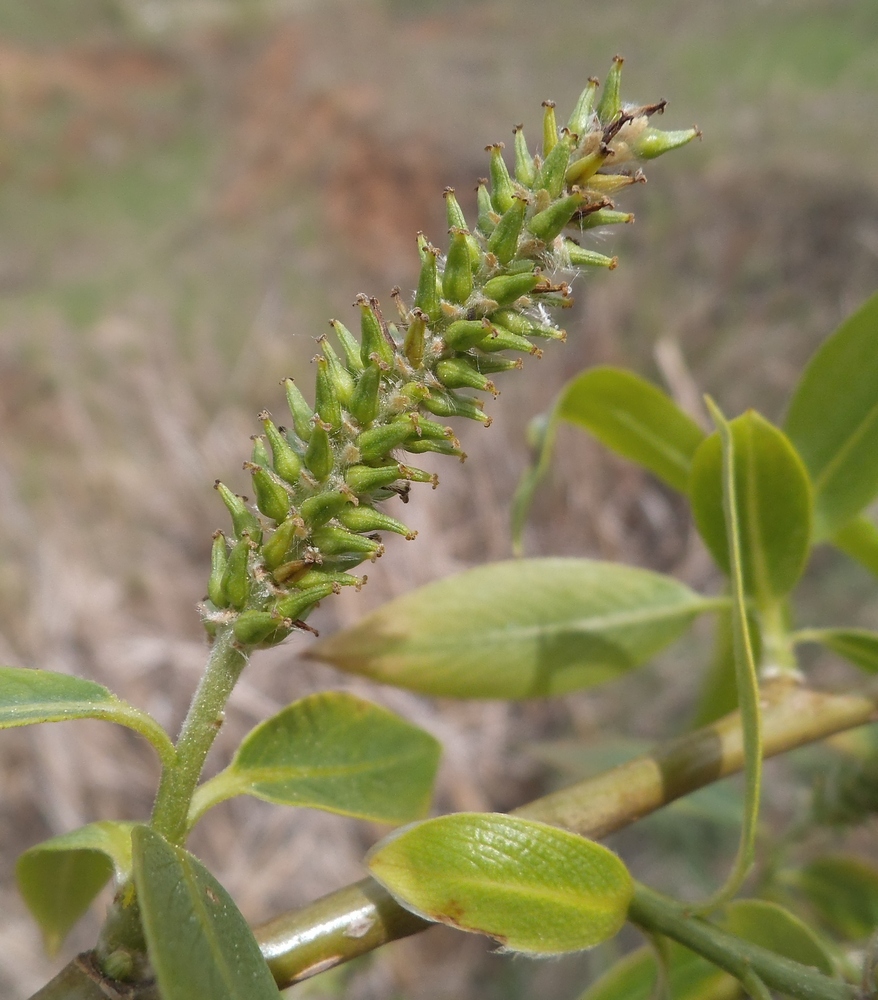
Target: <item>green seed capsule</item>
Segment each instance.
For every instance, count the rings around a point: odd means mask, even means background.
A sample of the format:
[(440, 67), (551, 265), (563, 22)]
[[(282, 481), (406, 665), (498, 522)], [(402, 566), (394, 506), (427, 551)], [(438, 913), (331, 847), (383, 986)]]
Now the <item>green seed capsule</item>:
[(283, 382), (287, 400), (296, 433), (303, 442), (307, 442), (311, 439), (313, 411), (296, 385), (292, 378), (285, 378)]
[(488, 427), (493, 420), (483, 412), (484, 404), (482, 400), (466, 396), (461, 396), (453, 392), (442, 393), (435, 390), (423, 404), (428, 411), (436, 415), (444, 417), (463, 417), (476, 420)]
[(247, 610), (238, 615), (233, 627), (235, 638), (240, 645), (251, 646), (261, 644), (270, 636), (279, 630), (289, 631), (289, 624), (285, 628), (284, 620), (275, 612), (252, 610)]
[(502, 154), (504, 147), (504, 143), (498, 143), (485, 148), (491, 155), (490, 169), (491, 187), (491, 200), (494, 210), (502, 214), (510, 207), (515, 190)]
[(222, 583), (228, 562), (228, 549), (225, 537), (221, 531), (214, 533), (211, 554), (211, 568), (208, 583), (208, 597), (218, 609), (226, 606), (227, 599), (222, 587)]
[(451, 240), (442, 277), (442, 293), (444, 298), (456, 304), (464, 304), (473, 292), (473, 277), (467, 238), (469, 234), (467, 229), (451, 228)]
[(304, 535), (304, 526), (302, 518), (296, 515), (291, 515), (281, 523), (261, 547), (261, 554), (266, 567), (270, 570), (274, 570), (288, 561), (295, 542)]
[(579, 223), (580, 229), (590, 229), (608, 225), (629, 223), (634, 221), (634, 215), (631, 213), (626, 213), (611, 209), (599, 209), (582, 217)]
[(534, 273), (521, 273), (510, 275), (502, 275), (488, 280), (483, 287), (482, 291), (485, 297), (497, 302), (501, 306), (510, 304), (530, 292), (539, 284), (540, 276)]
[(401, 446), (413, 432), (413, 425), (410, 416), (406, 416), (403, 420), (368, 429), (360, 433), (356, 439), (355, 443), (363, 462), (372, 462), (382, 459), (395, 448)]
[(426, 341), (427, 319), (426, 314), (419, 309), (415, 309), (411, 320), (407, 328), (403, 349), (407, 359), (414, 369), (422, 368)]
[(311, 529), (318, 527), (337, 515), (344, 507), (352, 504), (352, 497), (348, 493), (336, 491), (329, 491), (308, 498), (302, 502), (299, 508), (299, 513), (306, 526)]
[(347, 529), (356, 532), (388, 531), (400, 534), (411, 540), (415, 538), (417, 534), (401, 522), (387, 515), (372, 508), (362, 505), (356, 508), (350, 508), (340, 513), (338, 519)]
[(242, 498), (234, 494), (218, 480), (214, 485), (231, 515), (235, 537), (240, 540), (247, 533), (257, 544), (261, 541), (262, 533), (262, 528), (258, 519), (246, 506)]
[(430, 321), (435, 321), (441, 316), (441, 306), (439, 290), (439, 281), (437, 259), (440, 251), (431, 246), (421, 234), (418, 239), (418, 245), (421, 261), (421, 266), (416, 294), (413, 306), (424, 313)]
[(267, 410), (259, 414), (272, 452), (272, 465), (275, 471), (283, 480), (291, 485), (297, 484), (301, 468), (301, 459), (291, 446), (285, 437), (271, 420)]
[(383, 545), (371, 538), (351, 532), (346, 529), (329, 526), (323, 526), (315, 531), (312, 535), (312, 543), (318, 550), (331, 556), (349, 554), (380, 555), (383, 551)]
[(574, 137), (565, 129), (561, 137), (547, 156), (540, 169), (534, 184), (535, 190), (546, 190), (551, 198), (558, 198), (564, 186), (565, 176), (575, 142)]
[(639, 159), (651, 160), (667, 152), (680, 147), (702, 135), (698, 128), (676, 131), (663, 131), (653, 128), (648, 128), (631, 143), (631, 149)]
[(419, 439), (448, 440), (454, 438), (453, 428), (449, 427), (428, 419), (419, 414), (413, 414), (409, 416), (409, 420), (412, 431), (413, 437)]
[(618, 257), (610, 257), (597, 252), (585, 249), (575, 244), (571, 241), (565, 241), (563, 251), (569, 264), (576, 267), (596, 266), (614, 270), (618, 264)]
[(607, 174), (597, 173), (588, 180), (588, 189), (597, 192), (602, 195), (611, 195), (632, 184), (645, 181), (644, 175), (639, 171), (635, 174)]
[(578, 190), (574, 190), (571, 194), (554, 202), (545, 210), (533, 216), (528, 223), (528, 230), (538, 239), (546, 243), (551, 243), (564, 229), (570, 222), (576, 212), (586, 199), (586, 195)]
[(478, 211), (477, 224), (479, 229), (485, 236), (489, 236), (492, 232), (498, 220), (498, 216), (493, 207), (491, 197), (488, 191), (486, 179), (480, 179), (477, 191), (477, 203)]
[(458, 457), (462, 461), (466, 458), (466, 454), (461, 450), (457, 444), (447, 440), (417, 439), (405, 443), (404, 450), (414, 454), (433, 453)]
[(599, 169), (603, 166), (610, 155), (609, 147), (601, 145), (598, 150), (578, 159), (569, 165), (565, 174), (565, 180), (568, 185), (583, 184), (595, 175)]
[(555, 113), (555, 102), (547, 100), (541, 103), (544, 109), (543, 130), (543, 155), (544, 159), (550, 154), (552, 150), (558, 142), (558, 131)]
[(366, 426), (376, 419), (379, 411), (381, 376), (381, 370), (376, 363), (370, 362), (361, 373), (349, 405), (350, 412), (362, 426)]
[(571, 132), (582, 138), (591, 128), (599, 81), (593, 77), (588, 79), (587, 86), (582, 92), (575, 106), (568, 122), (568, 127)]
[(249, 558), (251, 550), (251, 541), (245, 536), (234, 545), (228, 558), (226, 569), (223, 575), (221, 587), (226, 606), (230, 605), (237, 610), (242, 610), (246, 605), (250, 594), (251, 580), (249, 569)]
[(429, 483), (433, 489), (437, 489), (439, 482), (438, 477), (435, 473), (431, 473), (417, 468), (405, 465), (399, 465), (401, 476), (407, 481), (423, 483)]
[(345, 471), (345, 480), (350, 489), (357, 495), (367, 494), (382, 487), (388, 486), (404, 476), (400, 463), (392, 462), (386, 465), (375, 467), (364, 465), (352, 465)]
[(520, 370), (523, 366), (520, 358), (513, 359), (490, 355), (478, 355), (466, 354), (459, 356), (456, 360), (465, 363), (481, 374), (491, 374), (505, 372), (513, 370)]
[(601, 123), (605, 125), (613, 121), (619, 114), (621, 110), (620, 85), (621, 71), (624, 60), (621, 56), (616, 55), (613, 59), (612, 65), (605, 82), (602, 94), (596, 112)]
[(528, 203), (526, 199), (517, 195), (513, 199), (511, 205), (503, 215), (490, 237), (488, 241), (488, 248), (497, 258), (501, 264), (508, 264), (516, 254), (519, 238), (523, 225)]
[(515, 177), (521, 184), (528, 188), (532, 186), (536, 175), (536, 170), (533, 157), (529, 153), (522, 126), (518, 125), (514, 129)]
[(436, 366), (435, 371), (436, 376), (445, 387), (450, 389), (463, 388), (470, 388), (491, 393), (497, 395), (496, 387), (485, 375), (475, 369), (463, 359), (459, 358), (441, 359)]
[(443, 333), (443, 338), (448, 346), (461, 351), (480, 343), (491, 333), (490, 323), (485, 320), (457, 320), (449, 325)]
[(280, 618), (288, 618), (295, 622), (300, 619), (318, 602), (336, 591), (337, 584), (326, 583), (317, 585), (306, 589), (293, 591), (277, 602), (275, 609)]
[(447, 225), (449, 229), (453, 228), (468, 229), (468, 224), (461, 207), (456, 197), (454, 189), (450, 187), (446, 187), (444, 191), (444, 195), (446, 206)]
[[(336, 396), (342, 405), (347, 405), (355, 387), (355, 380), (352, 374), (341, 360), (325, 336), (317, 337), (327, 364), (327, 371), (333, 384)], [(360, 371), (361, 366), (355, 370)]]
[(324, 481), (331, 473), (333, 465), (333, 455), (331, 443), (326, 430), (319, 422), (313, 426), (312, 434), (304, 458), (305, 464), (314, 477), (320, 482)]
[(286, 487), (282, 480), (269, 470), (262, 466), (247, 462), (244, 467), (251, 475), (255, 493), (257, 506), (262, 513), (279, 523), (286, 519), (290, 511), (291, 499)]
[(360, 354), (360, 345), (352, 334), (340, 321), (333, 319), (330, 323), (343, 350), (348, 371), (355, 374), (363, 369), (363, 363)]
[(361, 308), (361, 358), (364, 368), (370, 361), (374, 353), (380, 361), (389, 366), (393, 365), (394, 355), (394, 350), (385, 335), (382, 322), (377, 311), (377, 300), (368, 298), (364, 295), (359, 295), (356, 304)]
[(315, 586), (335, 584), (340, 587), (349, 586), (361, 587), (365, 581), (365, 578), (361, 578), (342, 571), (334, 571), (310, 567), (296, 577), (295, 584), (297, 588), (305, 590)]
[(542, 353), (525, 337), (495, 325), (492, 336), (486, 339), (480, 346), (480, 350), (491, 353), (507, 350), (521, 351), (533, 355), (538, 355)]
[(541, 324), (527, 316), (512, 310), (507, 309), (498, 311), (492, 314), (492, 320), (497, 326), (525, 337), (535, 336), (562, 341), (566, 339), (566, 332), (551, 324)]
[(335, 383), (329, 371), (329, 365), (325, 357), (319, 356), (314, 359), (318, 367), (315, 382), (315, 409), (322, 421), (334, 431), (341, 427), (342, 417), (342, 410)]
[(267, 466), (271, 464), (271, 459), (265, 443), (265, 438), (261, 435), (254, 435), (250, 438), (253, 442), (253, 447), (251, 453), (251, 461), (256, 464)]

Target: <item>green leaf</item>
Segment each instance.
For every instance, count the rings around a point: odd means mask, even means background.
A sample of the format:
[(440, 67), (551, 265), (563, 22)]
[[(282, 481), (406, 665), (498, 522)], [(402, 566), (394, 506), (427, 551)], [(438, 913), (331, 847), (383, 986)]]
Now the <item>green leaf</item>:
[(625, 922), (634, 882), (618, 857), (602, 846), (556, 827), (501, 814), (459, 813), (412, 825), (385, 838), (366, 856), (371, 873), (404, 906), (424, 918), (496, 938), (506, 950), (538, 954), (555, 954), (588, 948), (615, 935)]
[(641, 664), (681, 635), (697, 615), (725, 603), (703, 598), (670, 577), (640, 569), (583, 559), (550, 558), (494, 563), (421, 588), (388, 603), (352, 628), (314, 644), (306, 655), (380, 681), (434, 695), (513, 699), (559, 694), (603, 682)]
[(137, 826), (133, 833), (133, 854), (135, 883), (149, 955), (163, 1000), (278, 1000), (278, 990), (250, 929), (227, 892), (195, 857), (182, 848), (171, 845), (147, 826)]
[(134, 823), (102, 821), (91, 824), (33, 846), (19, 857), (16, 867), (16, 876), (20, 892), (42, 932), (46, 949), (50, 955), (57, 951), (69, 931), (85, 912), (94, 899), (114, 873), (118, 885), (129, 877), (131, 868), (131, 833)]
[(829, 628), (825, 629), (807, 629), (794, 633), (792, 637), (796, 643), (807, 642), (815, 642), (824, 646), (858, 666), (870, 672), (878, 672), (878, 633), (866, 629), (846, 628)]
[(523, 532), (532, 501), (537, 488), (548, 471), (552, 458), (557, 432), (557, 417), (558, 401), (551, 413), (538, 415), (531, 420), (528, 426), (528, 441), (531, 447), (533, 456), (531, 465), (524, 472), (516, 488), (511, 504), (510, 522), (513, 552), (519, 558), (523, 552)]
[(774, 902), (755, 899), (736, 900), (727, 907), (723, 924), (726, 930), (746, 940), (759, 945), (800, 964), (813, 967), (828, 976), (833, 976), (835, 971), (831, 957), (815, 933), (802, 920)]
[(208, 808), (234, 795), (247, 794), (278, 804), (317, 808), (380, 822), (400, 824), (426, 814), (442, 747), (432, 736), (385, 709), (343, 692), (326, 692), (305, 697), (256, 727), (247, 735), (227, 769), (197, 789), (189, 825)]
[[(670, 996), (675, 1000), (737, 1000), (740, 996), (740, 984), (735, 979), (700, 956), (673, 942), (668, 942), (668, 983)], [(653, 1000), (658, 970), (655, 949), (645, 946), (631, 953), (611, 967), (582, 996), (578, 1000)]]
[(833, 855), (816, 859), (797, 872), (790, 873), (790, 879), (804, 894), (819, 918), (829, 929), (849, 941), (863, 940), (873, 934), (878, 923), (878, 869), (856, 858), (840, 855)]
[(563, 390), (556, 413), (558, 418), (583, 427), (605, 445), (624, 457), (645, 467), (673, 488), (685, 493), (693, 456), (704, 438), (704, 432), (660, 389), (631, 372), (611, 367), (598, 367), (585, 372), (570, 382)]
[(878, 577), (878, 528), (867, 517), (859, 516), (843, 525), (832, 537), (831, 541), (840, 550), (858, 562)]
[(92, 718), (115, 722), (136, 730), (150, 740), (165, 763), (173, 759), (174, 747), (166, 733), (152, 717), (121, 700), (100, 684), (70, 675), (26, 668), (0, 667), (0, 729), (40, 723)]
[(878, 492), (878, 297), (876, 293), (822, 344), (807, 366), (792, 397), (785, 423), (786, 432), (801, 455), (813, 480), (815, 503), (815, 534), (818, 539), (829, 538), (869, 504)]
[[(754, 411), (749, 411), (729, 423), (735, 452), (735, 477), (737, 485), (737, 515), (740, 527), (742, 565), (745, 590), (762, 602), (774, 601), (791, 591), (802, 574), (809, 554), (811, 526), (811, 502), (809, 482), (805, 468), (785, 435)], [(719, 435), (715, 433), (704, 441), (694, 458), (689, 486), (689, 492), (696, 526), (714, 557), (726, 573), (731, 572), (722, 500), (721, 452)]]

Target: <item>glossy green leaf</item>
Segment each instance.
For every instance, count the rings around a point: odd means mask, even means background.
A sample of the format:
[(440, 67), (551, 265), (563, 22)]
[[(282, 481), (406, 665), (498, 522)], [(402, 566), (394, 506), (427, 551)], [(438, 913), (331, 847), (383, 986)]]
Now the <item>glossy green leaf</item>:
[[(809, 554), (811, 527), (811, 502), (809, 481), (804, 466), (784, 434), (752, 410), (729, 423), (734, 444), (737, 491), (737, 514), (740, 526), (742, 565), (745, 591), (768, 603), (784, 596), (795, 586), (803, 571)], [(699, 532), (719, 565), (728, 573), (730, 564), (722, 500), (721, 453), (719, 436), (713, 433), (699, 448), (693, 461), (689, 490), (694, 516)]]
[(217, 803), (235, 795), (248, 794), (278, 804), (317, 808), (385, 823), (404, 823), (426, 814), (442, 747), (432, 736), (381, 707), (344, 692), (325, 692), (303, 698), (249, 732), (228, 768), (199, 788), (193, 804), (192, 820)]
[(785, 430), (803, 458), (813, 481), (815, 502), (815, 534), (818, 539), (829, 538), (869, 504), (878, 492), (878, 297), (876, 293), (822, 344), (807, 366), (792, 397), (785, 423)]
[(138, 731), (153, 743), (163, 760), (172, 759), (174, 751), (173, 745), (164, 730), (148, 715), (119, 699), (100, 684), (70, 675), (26, 668), (0, 667), (0, 729), (39, 723), (91, 718), (115, 722)]
[(672, 399), (655, 386), (631, 372), (611, 367), (598, 367), (585, 372), (570, 382), (563, 390), (556, 413), (558, 418), (582, 426), (606, 446), (628, 459), (642, 465), (673, 488), (682, 492), (686, 491), (692, 458), (705, 436), (701, 428), (674, 403)]
[(831, 931), (850, 941), (863, 940), (873, 934), (878, 924), (878, 869), (856, 858), (840, 855), (818, 858), (800, 870), (790, 874), (790, 880), (802, 891), (818, 917)]
[(793, 634), (794, 642), (815, 642), (824, 646), (860, 667), (870, 672), (878, 672), (878, 633), (864, 629), (848, 628), (830, 628), (826, 629), (807, 629)]
[(725, 929), (741, 938), (766, 948), (784, 957), (804, 965), (814, 967), (828, 976), (833, 976), (835, 969), (830, 955), (815, 933), (799, 918), (774, 902), (754, 899), (732, 901), (727, 908), (723, 922)]
[(113, 874), (120, 885), (131, 873), (131, 833), (134, 823), (102, 821), (91, 824), (33, 846), (21, 855), (16, 866), (16, 877), (21, 894), (42, 931), (46, 949), (51, 955), (57, 951), (69, 931), (85, 912)]
[(831, 541), (840, 550), (858, 562), (878, 577), (878, 527), (866, 517), (859, 516), (843, 525), (832, 537)]
[(506, 950), (538, 954), (555, 954), (588, 948), (615, 935), (625, 921), (633, 889), (631, 877), (618, 857), (602, 846), (559, 828), (502, 814), (459, 813), (412, 825), (385, 838), (368, 855), (369, 870), (402, 905), (424, 918), (496, 938)]
[(182, 848), (171, 845), (147, 826), (138, 826), (133, 833), (133, 854), (135, 883), (149, 955), (163, 1000), (277, 1000), (278, 990), (250, 929), (229, 895), (196, 858)]
[(640, 569), (583, 559), (551, 558), (494, 563), (421, 588), (383, 606), (353, 627), (314, 644), (306, 654), (350, 672), (433, 695), (514, 699), (558, 694), (600, 683), (641, 664), (682, 634), (698, 614), (717, 607), (717, 601), (705, 599), (670, 577)]
[[(703, 958), (673, 942), (668, 943), (668, 986), (671, 1000), (737, 1000), (740, 996), (740, 985), (738, 981)], [(578, 1000), (651, 1000), (658, 995), (655, 990), (658, 967), (655, 950), (645, 945), (611, 966)]]

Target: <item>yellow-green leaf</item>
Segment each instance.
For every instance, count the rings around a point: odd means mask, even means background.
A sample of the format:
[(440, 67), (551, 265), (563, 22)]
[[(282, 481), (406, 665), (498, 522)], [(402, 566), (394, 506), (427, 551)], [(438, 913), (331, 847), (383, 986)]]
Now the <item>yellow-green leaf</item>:
[(833, 855), (816, 859), (797, 872), (791, 874), (791, 881), (802, 891), (821, 922), (831, 930), (850, 941), (863, 940), (873, 934), (878, 924), (878, 869), (857, 858), (841, 855)]
[(756, 899), (734, 900), (726, 909), (723, 925), (728, 931), (746, 940), (759, 945), (793, 961), (816, 968), (825, 975), (832, 976), (835, 970), (830, 955), (815, 933), (799, 918), (774, 902)]
[(833, 534), (831, 541), (837, 548), (862, 565), (872, 573), (878, 577), (878, 527), (865, 516), (858, 516), (845, 524)]
[(501, 814), (460, 813), (409, 826), (380, 842), (368, 855), (369, 870), (402, 905), (424, 918), (496, 938), (506, 950), (537, 954), (555, 954), (588, 948), (615, 935), (624, 923), (633, 890), (631, 877), (618, 857), (604, 847), (556, 827)]

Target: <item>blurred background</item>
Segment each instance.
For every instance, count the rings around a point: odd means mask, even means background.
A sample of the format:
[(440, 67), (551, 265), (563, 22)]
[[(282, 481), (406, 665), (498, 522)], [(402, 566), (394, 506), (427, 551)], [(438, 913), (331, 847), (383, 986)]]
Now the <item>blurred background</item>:
[[(211, 532), (227, 522), (213, 480), (248, 491), (242, 467), (263, 406), (282, 414), (281, 377), (310, 383), (310, 361), (330, 316), (352, 322), (354, 295), (414, 287), (417, 230), (444, 246), (443, 187), (451, 183), (467, 208), (486, 165), (485, 143), (506, 140), (520, 121), (534, 144), (545, 97), (565, 116), (589, 75), (604, 76), (616, 51), (626, 56), (623, 96), (632, 101), (670, 100), (663, 128), (702, 127), (705, 140), (648, 166), (649, 183), (622, 201), (638, 218), (594, 245), (621, 258), (618, 271), (580, 278), (567, 341), (503, 382), (492, 429), (461, 427), (468, 463), (437, 462), (442, 488), (418, 490), (404, 518), (421, 532), (415, 544), (393, 539), (364, 592), (327, 601), (311, 621), (326, 633), (412, 587), (484, 560), (510, 556), (507, 506), (528, 459), (526, 424), (581, 367), (599, 362), (628, 365), (663, 385), (697, 417), (703, 390), (733, 414), (752, 404), (775, 420), (802, 365), (817, 345), (878, 284), (878, 9), (873, 0), (668, 0), (543, 0), (6, 0), (0, 6), (0, 662), (77, 673), (104, 683), (176, 731), (206, 654), (195, 606), (204, 593)], [(220, 768), (244, 732), (292, 699), (324, 687), (345, 687), (400, 711), (446, 744), (437, 809), (508, 809), (613, 756), (679, 730), (690, 716), (711, 636), (705, 627), (646, 669), (608, 688), (549, 702), (452, 704), (376, 687), (297, 660), (308, 636), (257, 658), (236, 691), (210, 766)], [(126, 730), (98, 723), (68, 723), (3, 733), (0, 749), (0, 993), (25, 997), (97, 934), (99, 906), (51, 961), (13, 886), (14, 859), (24, 847), (94, 819), (145, 817), (158, 774), (150, 749)], [(539, 493), (527, 535), (527, 554), (584, 554), (661, 569), (709, 591), (720, 585), (689, 526), (685, 504), (647, 476), (565, 430), (555, 469)], [(354, 821), (238, 800), (217, 808), (192, 842), (255, 923), (362, 876), (362, 853), (383, 831)], [(497, 956), (479, 940), (437, 929), (289, 991), (289, 996), (398, 1000), (577, 996), (608, 952), (541, 964)], [(663, 821), (613, 842), (639, 876), (698, 894), (715, 881), (734, 848), (735, 814), (717, 807), (707, 820)], [(878, 600), (866, 574), (826, 551), (803, 587), (801, 617), (811, 623), (875, 623)], [(768, 814), (795, 811), (796, 784), (773, 789)]]

